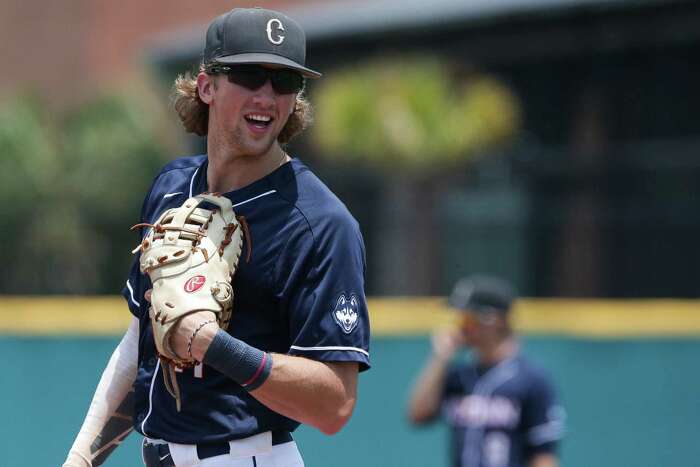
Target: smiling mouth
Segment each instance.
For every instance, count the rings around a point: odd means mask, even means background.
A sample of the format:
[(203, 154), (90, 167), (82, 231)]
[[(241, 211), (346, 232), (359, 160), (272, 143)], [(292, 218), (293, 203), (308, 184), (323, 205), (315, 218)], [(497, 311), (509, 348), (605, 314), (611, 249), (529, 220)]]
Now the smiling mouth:
[(259, 129), (266, 129), (273, 122), (273, 118), (269, 116), (265, 115), (257, 114), (250, 114), (245, 116), (246, 121), (251, 125)]

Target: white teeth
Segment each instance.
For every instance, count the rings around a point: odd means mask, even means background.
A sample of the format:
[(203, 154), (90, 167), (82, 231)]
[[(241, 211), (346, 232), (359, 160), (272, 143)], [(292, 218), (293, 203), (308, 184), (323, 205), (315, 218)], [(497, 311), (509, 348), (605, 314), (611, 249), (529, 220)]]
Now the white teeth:
[(254, 114), (250, 115), (248, 115), (247, 118), (252, 120), (264, 122), (269, 122), (272, 118), (269, 116)]

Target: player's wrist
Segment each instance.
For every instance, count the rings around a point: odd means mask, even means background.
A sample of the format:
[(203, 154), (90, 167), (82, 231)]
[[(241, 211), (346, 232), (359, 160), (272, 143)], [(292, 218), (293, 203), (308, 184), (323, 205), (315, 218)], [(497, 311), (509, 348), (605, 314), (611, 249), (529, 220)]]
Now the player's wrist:
[(220, 330), (216, 320), (203, 321), (193, 332), (188, 343), (188, 356), (198, 362), (203, 361), (204, 357), (216, 334)]
[(256, 389), (262, 385), (269, 376), (272, 368), (272, 355), (239, 340), (220, 329), (216, 333), (203, 357), (202, 361), (235, 381), (249, 391)]

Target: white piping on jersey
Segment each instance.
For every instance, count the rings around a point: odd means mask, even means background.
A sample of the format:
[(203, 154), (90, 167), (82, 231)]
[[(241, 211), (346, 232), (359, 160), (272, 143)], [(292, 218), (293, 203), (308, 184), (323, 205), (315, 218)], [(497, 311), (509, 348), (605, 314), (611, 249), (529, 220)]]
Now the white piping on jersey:
[(194, 181), (199, 169), (199, 167), (197, 167), (192, 177), (190, 182), (189, 195), (190, 199), (193, 195), (193, 185)]
[(155, 384), (155, 380), (159, 370), (160, 366), (160, 359), (158, 359), (154, 373), (151, 382), (151, 386), (149, 392), (149, 409), (147, 414), (141, 424), (141, 430), (144, 436), (148, 436), (145, 430), (145, 424), (152, 412), (153, 408), (153, 404), (152, 400), (153, 396), (153, 392)]
[(294, 345), (289, 348), (291, 349), (305, 351), (327, 351), (325, 350), (331, 351), (335, 350), (342, 351), (353, 351), (361, 353), (369, 357), (369, 353), (362, 349), (354, 347), (334, 346), (326, 346), (306, 347), (294, 346)]
[(134, 292), (132, 287), (130, 284), (129, 280), (127, 278), (126, 285), (130, 293), (130, 299), (136, 306), (140, 307), (140, 303), (134, 299)]
[[(261, 194), (233, 205), (233, 207), (237, 207), (259, 198), (275, 193), (276, 193), (276, 190), (271, 190)], [(189, 195), (190, 198), (193, 197), (193, 184), (199, 169), (199, 166), (195, 171), (192, 177), (190, 182)], [(175, 193), (171, 194), (168, 194), (174, 196)], [(165, 198), (167, 196), (167, 195), (163, 197)], [(179, 194), (181, 193), (176, 193)]]
[[(475, 384), (473, 393), (478, 396), (487, 397), (491, 396), (496, 389), (516, 375), (516, 363), (512, 357), (500, 363), (478, 378)], [(465, 431), (464, 444), (462, 450), (462, 465), (480, 465), (482, 452), (481, 448), (484, 431), (484, 427), (468, 427)]]
[(553, 420), (532, 428), (527, 435), (529, 441), (534, 445), (540, 445), (549, 442), (556, 441), (562, 438), (564, 434), (564, 423), (560, 420)]
[(162, 198), (165, 199), (175, 196), (176, 196), (183, 193), (184, 192), (173, 192), (175, 193), (170, 193), (164, 194)]
[(232, 204), (234, 208), (240, 206), (249, 202), (257, 199), (277, 192), (274, 189), (256, 196), (247, 200), (245, 200), (236, 204)]

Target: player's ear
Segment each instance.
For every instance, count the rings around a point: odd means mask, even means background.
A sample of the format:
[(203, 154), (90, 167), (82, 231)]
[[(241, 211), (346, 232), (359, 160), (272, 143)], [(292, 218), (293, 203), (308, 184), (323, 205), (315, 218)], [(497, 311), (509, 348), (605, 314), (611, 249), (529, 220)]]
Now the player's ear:
[(204, 72), (200, 72), (197, 77), (197, 88), (198, 94), (200, 98), (204, 103), (209, 104), (213, 101), (213, 95), (215, 88), (215, 77)]

